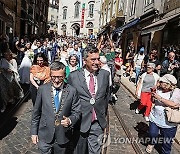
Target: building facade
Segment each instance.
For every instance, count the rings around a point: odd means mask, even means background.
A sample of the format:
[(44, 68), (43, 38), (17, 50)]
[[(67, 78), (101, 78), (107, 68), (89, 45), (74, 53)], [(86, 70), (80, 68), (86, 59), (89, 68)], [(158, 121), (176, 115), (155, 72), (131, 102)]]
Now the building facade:
[(14, 1), (10, 1), (0, 0), (0, 34), (4, 36), (7, 35), (9, 39), (12, 39), (15, 32), (14, 29), (15, 31), (16, 25), (16, 8), (15, 10), (16, 5), (15, 5)]
[[(159, 1), (151, 0), (144, 0), (142, 3), (142, 0), (103, 0), (101, 7), (101, 24), (100, 33), (106, 30), (106, 27), (110, 27), (109, 31), (113, 38), (118, 38), (123, 49), (124, 53), (124, 57), (125, 57), (128, 44), (133, 41), (135, 45), (136, 51), (138, 51), (139, 47), (143, 45), (145, 46), (145, 53), (149, 53), (150, 50), (154, 48), (158, 49), (160, 55), (163, 57), (162, 50), (162, 46), (165, 44), (180, 44), (179, 37), (179, 31), (180, 23), (179, 19), (180, 13), (180, 0), (157, 0)], [(121, 17), (125, 19), (121, 22), (122, 26), (118, 25), (114, 26), (114, 20), (117, 21), (117, 13), (121, 13)], [(172, 37), (176, 38), (176, 42), (173, 38)], [(115, 16), (114, 14), (115, 11)]]
[(65, 0), (61, 0), (59, 5), (58, 30), (58, 34), (63, 35), (72, 36), (87, 37), (90, 35), (95, 35), (99, 32), (98, 31), (100, 25), (99, 23), (100, 17), (100, 12), (101, 0), (73, 0), (69, 1)]
[(44, 34), (47, 32), (48, 10), (49, 4), (49, 0), (21, 0), (20, 4), (21, 8), (20, 26), (20, 32), (21, 36), (27, 35), (28, 36), (35, 34), (39, 35)]
[(39, 34), (37, 35), (43, 34), (47, 32), (47, 23), (48, 11), (49, 1), (47, 0), (0, 0), (0, 33), (5, 34), (9, 36), (9, 38), (13, 38), (13, 36), (23, 37), (25, 35), (29, 37), (30, 36), (34, 34)]
[(49, 2), (48, 17), (48, 33), (57, 33), (58, 27), (58, 21), (59, 7), (59, 0), (50, 0)]

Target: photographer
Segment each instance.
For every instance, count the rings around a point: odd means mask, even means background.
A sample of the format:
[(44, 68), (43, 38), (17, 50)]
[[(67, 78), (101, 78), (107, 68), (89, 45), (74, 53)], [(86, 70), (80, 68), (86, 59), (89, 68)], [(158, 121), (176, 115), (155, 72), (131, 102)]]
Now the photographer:
[(179, 68), (179, 63), (176, 59), (175, 61), (175, 53), (171, 51), (170, 53), (169, 51), (168, 58), (168, 59), (163, 62), (162, 65), (161, 72), (161, 76), (166, 74), (170, 74), (176, 76), (176, 74)]
[(107, 60), (107, 63), (111, 70), (112, 78), (114, 77), (115, 69), (114, 63), (115, 55), (115, 51), (113, 43), (108, 34), (107, 33), (101, 36), (98, 44), (97, 47), (99, 50), (100, 56), (105, 56)]
[(160, 78), (159, 83), (157, 90), (152, 92), (152, 96), (154, 99), (154, 106), (151, 111), (150, 113), (149, 120), (150, 118), (149, 130), (150, 144), (147, 146), (146, 151), (147, 153), (151, 153), (155, 144), (158, 144), (156, 139), (158, 138), (159, 133), (161, 134), (161, 138), (163, 138), (162, 149), (161, 154), (170, 154), (171, 152), (172, 140), (175, 136), (177, 129), (178, 124), (173, 122), (168, 122), (166, 114), (165, 107), (169, 107), (174, 109), (179, 107), (180, 105), (180, 97), (179, 92), (180, 94), (180, 89), (176, 88), (177, 81), (175, 77), (173, 75), (167, 74)]
[(127, 75), (128, 73), (130, 75), (129, 80), (131, 83), (132, 79), (131, 81), (133, 73), (134, 61), (135, 51), (135, 47), (133, 41), (131, 41), (130, 44), (127, 49), (127, 53), (126, 58), (127, 62), (126, 66), (127, 66), (125, 73), (123, 75), (125, 78)]

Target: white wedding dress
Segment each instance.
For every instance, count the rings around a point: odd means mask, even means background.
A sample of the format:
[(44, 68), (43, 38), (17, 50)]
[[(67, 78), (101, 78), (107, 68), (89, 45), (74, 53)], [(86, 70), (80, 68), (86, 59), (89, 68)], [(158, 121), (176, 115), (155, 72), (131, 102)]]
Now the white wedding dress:
[(25, 84), (23, 83), (28, 84), (30, 83), (30, 68), (32, 65), (32, 63), (29, 57), (27, 56), (29, 56), (28, 51), (29, 53), (28, 49), (25, 53), (24, 51), (24, 57), (20, 65), (19, 70), (20, 79), (20, 83)]

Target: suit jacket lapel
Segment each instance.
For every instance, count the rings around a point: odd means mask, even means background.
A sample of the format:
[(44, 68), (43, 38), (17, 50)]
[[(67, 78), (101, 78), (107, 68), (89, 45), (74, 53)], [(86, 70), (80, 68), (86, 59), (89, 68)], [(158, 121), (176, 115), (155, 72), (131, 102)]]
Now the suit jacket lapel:
[(61, 108), (60, 106), (61, 110), (65, 104), (65, 102), (69, 93), (69, 91), (67, 85), (64, 85), (63, 92), (62, 90), (61, 103)]
[(96, 97), (97, 99), (98, 93), (99, 91), (102, 86), (103, 82), (101, 73), (100, 72), (99, 70), (97, 73), (97, 82), (98, 88), (96, 93)]
[(82, 69), (80, 70), (79, 71), (79, 77), (78, 75), (79, 79), (79, 80), (81, 84), (80, 84), (87, 94), (91, 96), (90, 91), (89, 93), (88, 87), (86, 82), (84, 70)]
[(54, 114), (54, 112), (53, 106), (52, 99), (54, 99), (54, 95), (53, 97), (51, 91), (52, 93), (52, 83), (50, 82), (47, 89), (47, 95), (45, 96), (51, 96), (46, 98), (48, 98), (47, 102), (51, 103), (49, 105), (51, 106), (51, 110)]

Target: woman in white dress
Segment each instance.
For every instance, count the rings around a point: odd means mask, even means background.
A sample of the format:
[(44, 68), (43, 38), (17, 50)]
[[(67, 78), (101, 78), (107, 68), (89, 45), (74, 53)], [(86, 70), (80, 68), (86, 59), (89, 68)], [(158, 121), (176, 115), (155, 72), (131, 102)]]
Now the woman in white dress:
[(20, 65), (19, 70), (20, 79), (20, 83), (25, 84), (29, 84), (30, 82), (30, 68), (32, 65), (32, 64), (34, 53), (31, 48), (31, 44), (29, 43), (27, 43), (25, 47), (24, 53), (24, 57)]
[(20, 85), (19, 82), (19, 75), (17, 69), (17, 63), (15, 59), (13, 59), (13, 53), (9, 50), (8, 50), (4, 52), (3, 57), (0, 61), (0, 93), (1, 101), (0, 103), (2, 107), (1, 110), (1, 112), (4, 112), (8, 104), (12, 104), (15, 103), (15, 100), (18, 100), (24, 97), (23, 90)]
[(64, 44), (63, 47), (63, 49), (60, 53), (60, 62), (61, 62), (66, 66), (68, 66), (67, 62), (68, 60), (68, 53), (67, 48), (68, 50), (67, 45)]
[(34, 40), (32, 46), (31, 44), (31, 49), (34, 50), (38, 48), (37, 45), (37, 40)]

